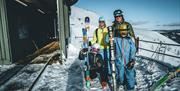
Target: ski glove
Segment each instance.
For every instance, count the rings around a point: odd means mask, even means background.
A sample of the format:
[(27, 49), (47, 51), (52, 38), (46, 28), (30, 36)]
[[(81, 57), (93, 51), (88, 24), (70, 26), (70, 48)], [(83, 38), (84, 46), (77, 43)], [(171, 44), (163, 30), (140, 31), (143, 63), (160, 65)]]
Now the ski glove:
[(78, 56), (79, 60), (84, 60), (87, 52), (88, 50), (88, 48), (83, 48), (79, 53), (79, 58)]
[(88, 46), (92, 46), (91, 40), (90, 42), (89, 40)]
[(130, 61), (127, 65), (127, 67), (130, 71), (130, 69), (134, 68), (135, 62), (135, 60)]

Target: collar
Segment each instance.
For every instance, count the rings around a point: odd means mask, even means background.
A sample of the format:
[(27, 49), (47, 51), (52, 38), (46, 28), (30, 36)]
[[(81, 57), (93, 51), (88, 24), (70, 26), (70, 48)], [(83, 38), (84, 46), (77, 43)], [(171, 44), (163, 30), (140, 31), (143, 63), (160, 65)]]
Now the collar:
[(124, 22), (121, 22), (113, 21), (114, 24), (122, 24)]

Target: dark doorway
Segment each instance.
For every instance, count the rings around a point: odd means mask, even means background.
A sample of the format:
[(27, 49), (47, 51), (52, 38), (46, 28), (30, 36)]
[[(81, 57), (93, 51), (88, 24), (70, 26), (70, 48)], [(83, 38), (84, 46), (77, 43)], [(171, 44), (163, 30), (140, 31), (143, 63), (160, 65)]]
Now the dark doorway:
[(55, 35), (54, 30), (56, 29), (54, 25), (55, 24), (54, 22), (56, 19), (56, 15), (52, 13), (49, 13), (43, 12), (43, 10), (37, 8), (32, 5), (30, 5), (26, 6), (19, 3), (14, 0), (6, 0), (7, 13), (8, 19), (9, 32), (10, 36), (10, 41), (12, 53), (12, 58), (13, 62), (17, 62), (15, 61), (22, 59), (26, 56), (33, 53), (33, 52), (37, 50), (37, 47), (34, 46), (36, 45), (40, 48), (44, 45), (51, 41), (51, 40)]

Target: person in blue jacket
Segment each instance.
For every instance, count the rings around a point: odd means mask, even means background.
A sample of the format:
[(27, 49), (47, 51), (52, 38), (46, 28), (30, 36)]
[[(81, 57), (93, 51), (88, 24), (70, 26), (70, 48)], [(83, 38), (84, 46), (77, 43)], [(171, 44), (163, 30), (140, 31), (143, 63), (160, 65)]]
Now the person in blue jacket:
[[(115, 56), (116, 72), (116, 77), (118, 88), (121, 85), (123, 85), (125, 89), (125, 90), (129, 91), (134, 90), (136, 82), (135, 77), (135, 68), (134, 70), (135, 59), (136, 49), (135, 44), (132, 39), (132, 35), (129, 32), (129, 23), (124, 22), (120, 22), (120, 25), (117, 27), (113, 29), (114, 36), (115, 52)], [(118, 13), (114, 13), (116, 23), (117, 22), (119, 22), (117, 18), (115, 17), (121, 17), (122, 19), (119, 20), (123, 20), (121, 12)], [(109, 42), (109, 39), (107, 35), (106, 38), (105, 42)]]
[(116, 59), (115, 61), (116, 65), (116, 70), (117, 74), (116, 72), (117, 84), (120, 85), (125, 85), (125, 87), (129, 90), (133, 90), (136, 82), (135, 77), (135, 69), (134, 71), (135, 58), (136, 48), (134, 43), (128, 34), (126, 36), (126, 30), (119, 30), (125, 33), (121, 33), (120, 31), (121, 36), (120, 34), (121, 37), (115, 37), (114, 39), (116, 51), (115, 55)]

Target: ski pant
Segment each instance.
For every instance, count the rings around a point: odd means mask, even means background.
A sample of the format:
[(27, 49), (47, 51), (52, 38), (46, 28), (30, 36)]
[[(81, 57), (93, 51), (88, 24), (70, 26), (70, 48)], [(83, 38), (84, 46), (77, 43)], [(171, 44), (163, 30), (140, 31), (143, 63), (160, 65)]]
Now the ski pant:
[(109, 72), (110, 74), (110, 62), (108, 61), (110, 61), (109, 57), (110, 53), (109, 55), (109, 49), (108, 49), (104, 48), (106, 49), (102, 49), (100, 50), (100, 54), (101, 54), (105, 65), (105, 69), (108, 75)]
[(116, 67), (116, 76), (117, 84), (119, 85), (123, 85), (128, 89), (126, 90), (130, 90), (134, 89), (136, 83), (135, 76), (135, 70), (134, 68), (130, 69), (127, 68), (129, 62), (130, 62), (135, 59), (136, 48), (134, 43), (133, 43), (132, 39), (128, 37), (126, 38), (117, 38), (119, 37), (115, 38), (114, 39), (116, 51), (116, 57), (115, 61)]
[(104, 76), (106, 77), (106, 81), (109, 83), (111, 83), (111, 79), (110, 79), (107, 77), (111, 75), (111, 69), (110, 60), (110, 56), (109, 49), (104, 48), (106, 49), (101, 49), (100, 52), (101, 56), (102, 55), (104, 62), (105, 65), (104, 66), (105, 75)]
[[(104, 70), (103, 69), (103, 68), (99, 69), (96, 69), (90, 70), (90, 78), (93, 79), (97, 77), (99, 77), (100, 82), (102, 86), (105, 85), (106, 85), (107, 80), (105, 74)], [(106, 84), (104, 84), (104, 83), (105, 83)]]
[(135, 86), (136, 83), (135, 76), (136, 75), (135, 70), (134, 68), (130, 69), (129, 69), (123, 65), (124, 64), (119, 61), (121, 60), (116, 60), (116, 75), (117, 83), (118, 85), (122, 85), (126, 86), (127, 90), (133, 90)]

